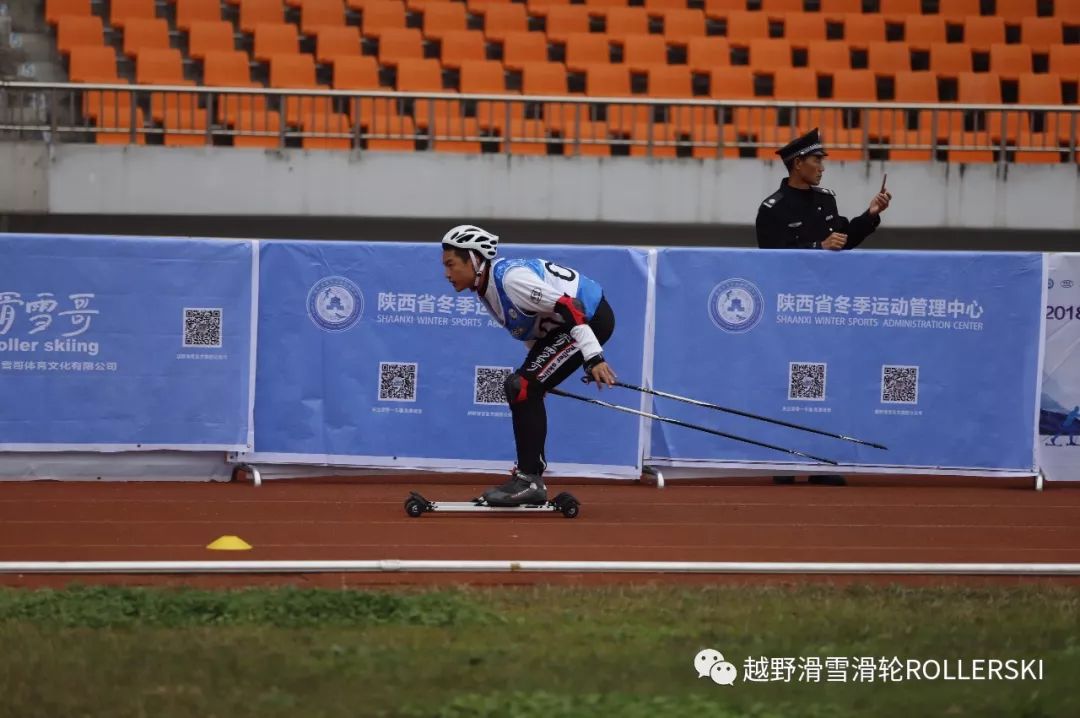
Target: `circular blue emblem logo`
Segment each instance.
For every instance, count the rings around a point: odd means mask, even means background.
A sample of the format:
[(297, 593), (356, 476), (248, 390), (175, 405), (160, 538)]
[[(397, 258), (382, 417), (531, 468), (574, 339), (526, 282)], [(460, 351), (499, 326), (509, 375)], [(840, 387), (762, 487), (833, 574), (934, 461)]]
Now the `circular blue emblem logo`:
[(352, 327), (362, 316), (364, 305), (363, 296), (358, 286), (349, 279), (339, 276), (331, 276), (323, 279), (313, 285), (308, 294), (307, 305), (309, 315), (316, 325), (327, 331), (343, 331)]
[(739, 278), (733, 278), (721, 282), (710, 293), (708, 307), (710, 318), (717, 327), (727, 332), (738, 333), (748, 331), (760, 321), (764, 308), (764, 299), (759, 289), (752, 282)]

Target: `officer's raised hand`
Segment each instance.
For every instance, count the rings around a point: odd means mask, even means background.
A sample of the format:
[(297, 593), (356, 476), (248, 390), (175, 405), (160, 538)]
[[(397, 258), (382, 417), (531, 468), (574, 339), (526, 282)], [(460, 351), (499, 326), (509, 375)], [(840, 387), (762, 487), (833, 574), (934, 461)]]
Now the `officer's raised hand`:
[(869, 206), (868, 212), (871, 216), (879, 214), (888, 208), (891, 198), (891, 193), (886, 190), (875, 195), (872, 199)]

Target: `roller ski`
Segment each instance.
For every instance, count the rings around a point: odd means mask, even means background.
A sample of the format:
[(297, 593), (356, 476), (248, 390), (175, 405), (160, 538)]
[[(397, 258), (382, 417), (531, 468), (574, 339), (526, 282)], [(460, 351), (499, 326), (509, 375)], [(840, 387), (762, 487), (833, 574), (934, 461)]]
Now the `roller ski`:
[(538, 476), (525, 474), (515, 469), (508, 481), (500, 486), (489, 489), (469, 502), (432, 502), (416, 492), (411, 492), (405, 503), (406, 514), (417, 519), (425, 513), (442, 511), (463, 513), (474, 512), (557, 512), (568, 518), (574, 518), (579, 514), (580, 505), (576, 498), (565, 492), (559, 494), (551, 500), (547, 500), (547, 491), (542, 479)]

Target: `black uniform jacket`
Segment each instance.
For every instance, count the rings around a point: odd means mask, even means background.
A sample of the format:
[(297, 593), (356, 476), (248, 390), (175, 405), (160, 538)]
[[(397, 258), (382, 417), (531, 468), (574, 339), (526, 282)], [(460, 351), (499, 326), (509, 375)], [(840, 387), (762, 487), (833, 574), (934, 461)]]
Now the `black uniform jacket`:
[(820, 249), (822, 241), (834, 232), (847, 233), (847, 242), (844, 249), (854, 249), (880, 225), (880, 216), (871, 216), (867, 211), (850, 221), (838, 213), (835, 194), (832, 190), (816, 187), (804, 190), (790, 187), (786, 178), (781, 183), (779, 190), (765, 199), (759, 208), (756, 221), (757, 240), (759, 248), (780, 249)]

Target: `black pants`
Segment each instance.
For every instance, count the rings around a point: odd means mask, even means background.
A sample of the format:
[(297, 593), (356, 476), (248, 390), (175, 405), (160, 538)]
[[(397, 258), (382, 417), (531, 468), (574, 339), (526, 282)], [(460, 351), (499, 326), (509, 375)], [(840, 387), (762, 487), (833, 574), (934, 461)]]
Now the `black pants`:
[[(546, 467), (545, 452), (547, 421), (544, 396), (548, 390), (557, 386), (582, 366), (584, 361), (579, 348), (575, 345), (567, 327), (552, 330), (545, 338), (536, 341), (521, 367), (506, 380), (507, 399), (511, 409), (517, 453), (517, 466), (521, 472), (541, 475)], [(588, 324), (601, 344), (605, 344), (613, 333), (615, 322), (613, 310), (603, 297)]]

